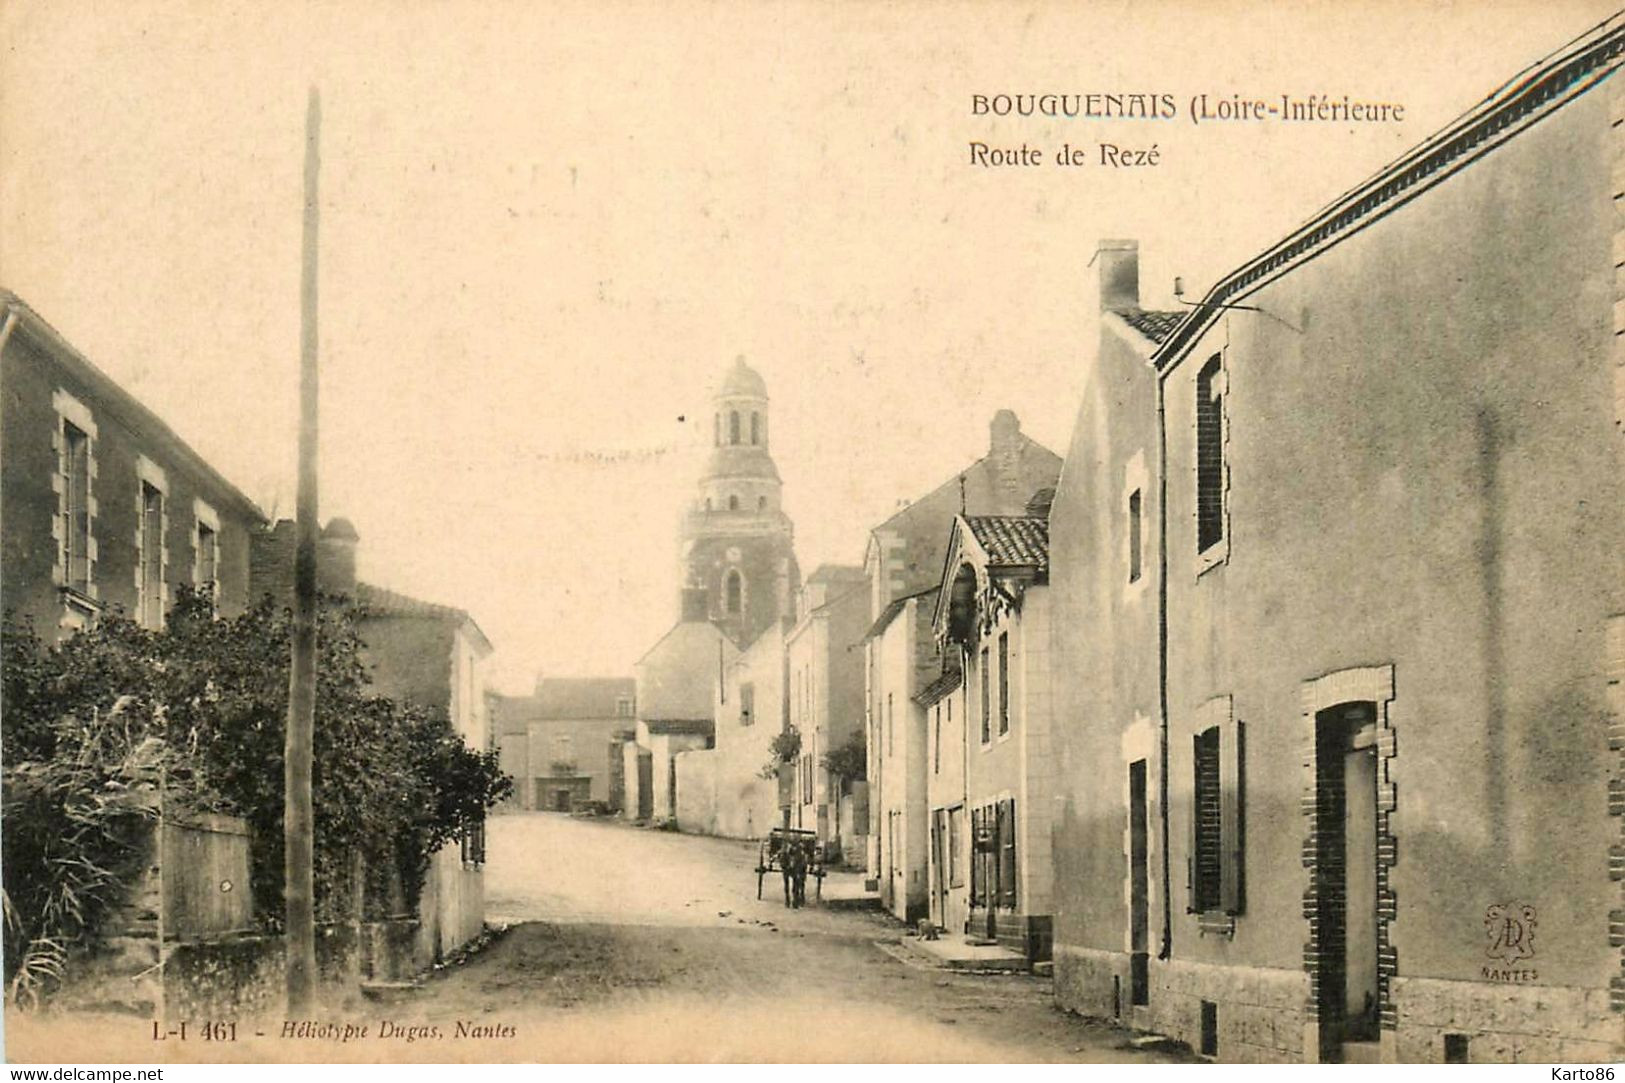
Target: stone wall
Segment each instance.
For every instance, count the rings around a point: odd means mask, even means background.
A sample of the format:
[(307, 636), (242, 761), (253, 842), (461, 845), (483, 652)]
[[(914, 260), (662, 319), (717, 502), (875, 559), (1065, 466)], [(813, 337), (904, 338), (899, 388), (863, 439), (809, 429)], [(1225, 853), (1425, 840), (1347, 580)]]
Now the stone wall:
[(1515, 985), (1416, 978), (1395, 977), (1392, 990), (1399, 1024), (1392, 1036), (1392, 1052), (1385, 1048), (1384, 1059), (1403, 1063), (1444, 1062), (1446, 1034), (1466, 1036), (1468, 1063), (1567, 1063), (1581, 1065), (1618, 1062), (1621, 1054), (1621, 1021), (1610, 1009), (1607, 989), (1554, 986)]

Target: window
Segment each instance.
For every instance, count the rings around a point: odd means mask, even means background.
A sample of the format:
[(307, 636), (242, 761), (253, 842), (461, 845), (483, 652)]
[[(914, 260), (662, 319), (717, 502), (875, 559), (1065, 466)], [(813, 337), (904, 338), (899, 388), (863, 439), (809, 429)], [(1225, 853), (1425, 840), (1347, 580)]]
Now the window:
[(1218, 909), (1220, 905), (1222, 867), (1221, 854), (1220, 745), (1219, 729), (1215, 726), (1194, 737), (1194, 778), (1192, 870), (1192, 908), (1199, 913)]
[(149, 482), (142, 481), (140, 490), (138, 623), (149, 629), (162, 628), (164, 612), (164, 553), (163, 538), (164, 500), (162, 490)]
[(1220, 355), (1214, 355), (1199, 372), (1196, 383), (1197, 473), (1197, 550), (1202, 552), (1223, 540), (1225, 531), (1224, 493), (1225, 479), (1223, 416), (1224, 382), (1222, 378)]
[(61, 471), (64, 481), (63, 503), (67, 526), (62, 539), (62, 564), (65, 574), (65, 585), (82, 594), (90, 594), (90, 499), (90, 438), (86, 432), (65, 419), (62, 424)]
[(1193, 913), (1217, 912), (1233, 916), (1243, 913), (1245, 890), (1245, 724), (1234, 718), (1231, 697), (1223, 695), (1210, 700), (1197, 711), (1193, 748), (1190, 825), (1187, 856), (1188, 910)]
[(998, 640), (999, 684), (999, 734), (1003, 735), (1009, 733), (1009, 660), (1008, 633), (1001, 633)]
[(1130, 494), (1128, 502), (1129, 562), (1129, 583), (1138, 582), (1142, 575), (1142, 498), (1140, 490), (1136, 489)]
[(554, 734), (551, 741), (553, 773), (562, 775), (573, 774), (575, 766), (575, 760), (572, 734)]
[(989, 679), (989, 651), (984, 647), (980, 653), (980, 664), (978, 677), (980, 686), (981, 720), (981, 742), (986, 743), (990, 742), (992, 737), (991, 730), (990, 698)]
[(738, 494), (730, 494), (728, 501), (728, 507), (730, 511), (735, 511), (739, 510), (740, 504)]
[(765, 496), (759, 496), (757, 505), (758, 511), (765, 511), (767, 507), (767, 497)]
[(739, 614), (742, 610), (742, 603), (743, 583), (741, 574), (736, 570), (732, 570), (727, 573), (725, 591), (725, 609), (728, 614)]
[(213, 600), (218, 601), (218, 592), (216, 584), (218, 561), (218, 539), (217, 532), (206, 524), (199, 523), (197, 529), (196, 549), (197, 565), (196, 577), (194, 585), (199, 590), (208, 590)]
[(965, 810), (962, 806), (949, 810), (949, 849), (947, 861), (949, 876), (950, 887), (964, 887), (964, 866), (961, 855), (963, 843)]
[(740, 414), (736, 411), (730, 412), (729, 433), (730, 438), (729, 442), (733, 445), (738, 445), (741, 439), (740, 424)]
[(759, 416), (757, 412), (753, 411), (750, 416), (750, 444), (755, 445), (759, 444)]
[(483, 818), (465, 829), (461, 837), (461, 859), (464, 864), (481, 865), (486, 861), (485, 844), (485, 825)]
[(633, 701), (631, 697), (618, 697), (616, 706), (617, 716), (623, 718), (629, 718), (633, 716)]
[(740, 726), (751, 726), (754, 721), (754, 685), (750, 682), (739, 685), (740, 721)]
[(209, 592), (212, 608), (217, 610), (220, 597), (218, 582), (219, 570), (219, 524), (218, 515), (212, 507), (200, 500), (195, 500), (193, 507), (196, 530), (194, 540), (194, 560), (192, 582), (195, 589)]

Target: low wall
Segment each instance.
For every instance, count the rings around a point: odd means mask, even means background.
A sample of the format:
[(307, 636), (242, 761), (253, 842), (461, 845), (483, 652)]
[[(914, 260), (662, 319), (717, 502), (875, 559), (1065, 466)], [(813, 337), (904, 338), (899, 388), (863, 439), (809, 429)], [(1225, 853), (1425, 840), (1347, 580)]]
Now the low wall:
[[(76, 965), (73, 980), (53, 998), (53, 1005), (67, 1011), (111, 1012), (152, 1018), (233, 1020), (275, 1015), (285, 1002), (286, 948), (282, 935), (243, 934), (207, 940), (165, 941), (164, 964), (159, 967), (157, 939), (149, 935), (112, 936), (95, 956)], [(422, 969), (415, 956), (416, 921), (364, 923), (358, 939), (355, 925), (327, 923), (316, 928), (317, 965), (321, 982), (341, 985), (356, 980), (405, 980)]]
[(717, 817), (716, 773), (718, 754), (711, 750), (693, 750), (674, 755), (676, 787), (676, 818), (680, 831), (701, 834), (716, 834), (718, 829)]

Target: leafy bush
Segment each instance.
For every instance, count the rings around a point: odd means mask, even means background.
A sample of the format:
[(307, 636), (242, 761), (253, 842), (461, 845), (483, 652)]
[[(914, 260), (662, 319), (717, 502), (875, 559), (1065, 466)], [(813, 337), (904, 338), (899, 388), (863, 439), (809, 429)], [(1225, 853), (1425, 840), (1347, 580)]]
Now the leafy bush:
[(774, 736), (769, 746), (770, 758), (757, 774), (766, 781), (777, 778), (781, 765), (793, 764), (801, 754), (801, 737), (798, 729), (793, 726), (787, 726)]
[(847, 738), (840, 746), (825, 753), (821, 758), (821, 766), (834, 775), (846, 781), (862, 780), (866, 778), (866, 742), (864, 733), (860, 729), (849, 734)]
[[(8, 932), (28, 950), (6, 953), (5, 977), (14, 998), (51, 983), (74, 952), (88, 947), (131, 879), (144, 819), (154, 814), (160, 776), (170, 816), (189, 809), (240, 815), (250, 828), (251, 884), (257, 917), (269, 931), (283, 924), (283, 756), (289, 681), (290, 619), (267, 600), (231, 620), (215, 620), (208, 598), (182, 589), (163, 632), (150, 632), (115, 614), (48, 651), (30, 631), (6, 620), (0, 642), (5, 838), (3, 877)], [(386, 915), (413, 908), (433, 853), (482, 821), (486, 810), (512, 791), (492, 752), (474, 752), (457, 736), (444, 712), (373, 696), (368, 689), (354, 612), (330, 601), (322, 607), (319, 627), (313, 782), (317, 916), (326, 919), (348, 916), (354, 855), (366, 860), (369, 912)]]

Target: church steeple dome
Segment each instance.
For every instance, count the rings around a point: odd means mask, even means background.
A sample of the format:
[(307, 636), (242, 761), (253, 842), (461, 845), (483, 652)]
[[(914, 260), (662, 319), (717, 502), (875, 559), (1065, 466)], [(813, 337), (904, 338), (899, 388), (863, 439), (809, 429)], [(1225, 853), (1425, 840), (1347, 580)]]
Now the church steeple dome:
[(793, 527), (781, 508), (782, 482), (769, 450), (769, 399), (763, 377), (739, 356), (727, 370), (712, 397), (711, 448), (697, 488), (696, 499), (683, 523), (684, 576), (690, 590), (705, 589), (710, 617), (742, 645), (750, 643), (776, 616), (787, 612), (788, 599), (800, 583), (792, 546)]

